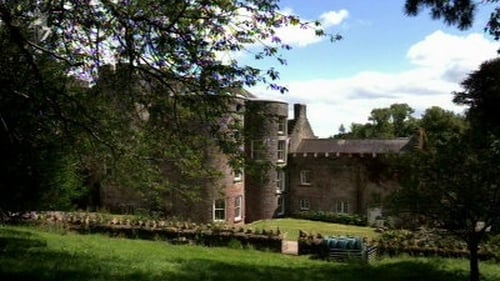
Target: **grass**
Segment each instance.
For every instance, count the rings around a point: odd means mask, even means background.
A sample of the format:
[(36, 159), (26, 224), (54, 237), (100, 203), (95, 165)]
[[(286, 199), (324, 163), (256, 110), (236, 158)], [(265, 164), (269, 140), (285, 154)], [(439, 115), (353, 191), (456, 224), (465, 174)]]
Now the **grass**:
[[(183, 281), (206, 280), (279, 280), (295, 281), (322, 280), (345, 281), (368, 280), (376, 281), (417, 280), (435, 281), (440, 280), (448, 280), (452, 281), (467, 280), (467, 261), (461, 260), (400, 258), (396, 259), (385, 259), (369, 265), (357, 264), (344, 264), (311, 260), (306, 257), (285, 256), (281, 254), (222, 248), (207, 248), (196, 246), (173, 246), (160, 241), (150, 241), (115, 239), (99, 235), (80, 235), (69, 233), (46, 232), (32, 228), (0, 226), (0, 280), (30, 280), (39, 281), (66, 280), (70, 281), (93, 280), (131, 280), (178, 280)], [(482, 264), (481, 269), (486, 281), (500, 280), (500, 266), (493, 264)]]
[(323, 222), (312, 221), (287, 218), (282, 219), (278, 219), (258, 221), (248, 225), (247, 227), (254, 229), (258, 229), (275, 230), (279, 228), (281, 232), (285, 234), (285, 240), (297, 240), (299, 235), (299, 229), (310, 233), (319, 233), (325, 236), (329, 235), (336, 236), (354, 236), (374, 238), (378, 235), (373, 228), (367, 227), (353, 226)]

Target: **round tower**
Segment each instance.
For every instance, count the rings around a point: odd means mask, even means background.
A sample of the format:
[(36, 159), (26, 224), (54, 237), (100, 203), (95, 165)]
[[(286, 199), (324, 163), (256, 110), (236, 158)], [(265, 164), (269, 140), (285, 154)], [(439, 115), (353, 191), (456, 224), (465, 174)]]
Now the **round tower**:
[(285, 186), (285, 175), (284, 168), (287, 162), (288, 142), (287, 122), (288, 120), (288, 103), (280, 101), (252, 99), (246, 101), (245, 120), (245, 149), (247, 156), (247, 163), (245, 173), (246, 222), (250, 222), (263, 219), (269, 219), (284, 214), (284, 200), (283, 193), (286, 191)]

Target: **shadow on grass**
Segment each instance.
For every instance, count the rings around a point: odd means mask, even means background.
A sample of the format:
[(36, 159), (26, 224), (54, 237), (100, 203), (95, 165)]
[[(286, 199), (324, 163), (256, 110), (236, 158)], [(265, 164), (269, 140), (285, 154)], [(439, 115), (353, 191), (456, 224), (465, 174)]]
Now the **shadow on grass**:
[(71, 281), (90, 280), (128, 280), (132, 281), (175, 280), (193, 281), (198, 280), (215, 280), (220, 281), (231, 280), (284, 280), (288, 281), (325, 280), (337, 280), (352, 281), (356, 280), (389, 281), (403, 280), (410, 281), (417, 280), (434, 281), (441, 280), (460, 281), (468, 279), (465, 272), (454, 273), (440, 269), (439, 264), (417, 261), (405, 261), (374, 265), (348, 264), (341, 264), (321, 262), (311, 264), (283, 266), (256, 266), (236, 261), (230, 263), (209, 259), (177, 259), (166, 262), (173, 265), (169, 268), (160, 268), (156, 271), (150, 272), (135, 267), (129, 262), (120, 261), (120, 257), (107, 258), (81, 253), (71, 254), (50, 249), (45, 241), (35, 234), (28, 232), (0, 229), (0, 280), (32, 280), (44, 281), (67, 280)]
[(0, 252), (3, 255), (7, 254), (15, 256), (25, 252), (29, 249), (37, 247), (44, 247), (47, 245), (46, 241), (41, 238), (35, 234), (31, 233), (31, 232), (12, 229), (5, 229), (1, 228), (0, 231)]
[(427, 263), (409, 261), (392, 263), (392, 264), (374, 266), (357, 264), (346, 264), (320, 263), (316, 266), (310, 266), (298, 268), (294, 268), (272, 267), (272, 266), (256, 268), (245, 266), (236, 266), (231, 264), (215, 263), (205, 260), (188, 260), (184, 265), (175, 280), (216, 280), (220, 281), (237, 279), (242, 280), (274, 280), (299, 281), (306, 280), (333, 280), (352, 281), (356, 280), (387, 281), (398, 281), (402, 280), (409, 281), (417, 280), (434, 281), (448, 280), (453, 281), (462, 281), (467, 280), (467, 276), (465, 272), (460, 272), (454, 273), (438, 269), (437, 267)]

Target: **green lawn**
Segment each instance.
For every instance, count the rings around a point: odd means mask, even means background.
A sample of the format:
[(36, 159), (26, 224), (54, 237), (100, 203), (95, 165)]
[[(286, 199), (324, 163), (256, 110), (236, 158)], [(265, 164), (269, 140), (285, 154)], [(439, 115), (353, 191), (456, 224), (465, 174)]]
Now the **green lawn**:
[(378, 235), (373, 228), (367, 227), (352, 226), (339, 224), (295, 219), (286, 218), (284, 219), (278, 219), (258, 221), (248, 225), (246, 227), (254, 229), (276, 230), (278, 227), (285, 236), (285, 240), (297, 240), (300, 229), (309, 233), (319, 233), (325, 236), (329, 235), (338, 236), (354, 236), (374, 238)]
[[(46, 281), (67, 280), (71, 281), (82, 280), (103, 280), (107, 281), (118, 280), (130, 281), (147, 280), (185, 280), (189, 281), (200, 280), (284, 280), (288, 281), (327, 280), (340, 281), (369, 280), (373, 281), (420, 280), (432, 281), (443, 280), (458, 281), (467, 279), (467, 261), (461, 260), (400, 258), (402, 259), (385, 259), (369, 265), (357, 264), (345, 264), (310, 260), (306, 257), (299, 257), (247, 250), (216, 248), (207, 248), (196, 246), (173, 246), (160, 241), (145, 241), (110, 238), (99, 235), (84, 235), (51, 233), (24, 227), (10, 227), (0, 226), (0, 280), (23, 280)], [(486, 281), (500, 280), (500, 266), (493, 264), (482, 264), (481, 269)]]

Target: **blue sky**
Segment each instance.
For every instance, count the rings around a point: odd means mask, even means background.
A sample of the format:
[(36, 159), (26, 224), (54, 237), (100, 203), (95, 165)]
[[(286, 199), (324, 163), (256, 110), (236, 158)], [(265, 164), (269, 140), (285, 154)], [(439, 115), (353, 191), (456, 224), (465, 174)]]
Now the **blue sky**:
[[(449, 27), (440, 21), (433, 21), (425, 10), (418, 17), (406, 17), (403, 12), (404, 0), (369, 1), (365, 0), (282, 0), (280, 6), (283, 12), (296, 14), (305, 20), (321, 19), (327, 32), (339, 33), (344, 37), (340, 42), (330, 43), (326, 38), (322, 39), (312, 36), (312, 30), (285, 29), (277, 31), (281, 38), (293, 46), (293, 50), (283, 53), (289, 64), (284, 67), (277, 67), (281, 74), (281, 83), (289, 88), (289, 93), (279, 94), (261, 86), (249, 90), (260, 97), (278, 99), (293, 103), (306, 103), (309, 120), (317, 136), (327, 137), (336, 133), (341, 123), (348, 128), (352, 122), (363, 123), (368, 122), (367, 118), (373, 108), (386, 107), (394, 103), (407, 103), (416, 110), (416, 118), (428, 107), (435, 105), (458, 112), (464, 110), (453, 105), (451, 91), (460, 90), (460, 82), (483, 61), (495, 57), (500, 44), (483, 32), (483, 28), (491, 8), (485, 7), (481, 8), (472, 28), (466, 31), (460, 31), (454, 27)], [(250, 58), (241, 58), (245, 63)]]

